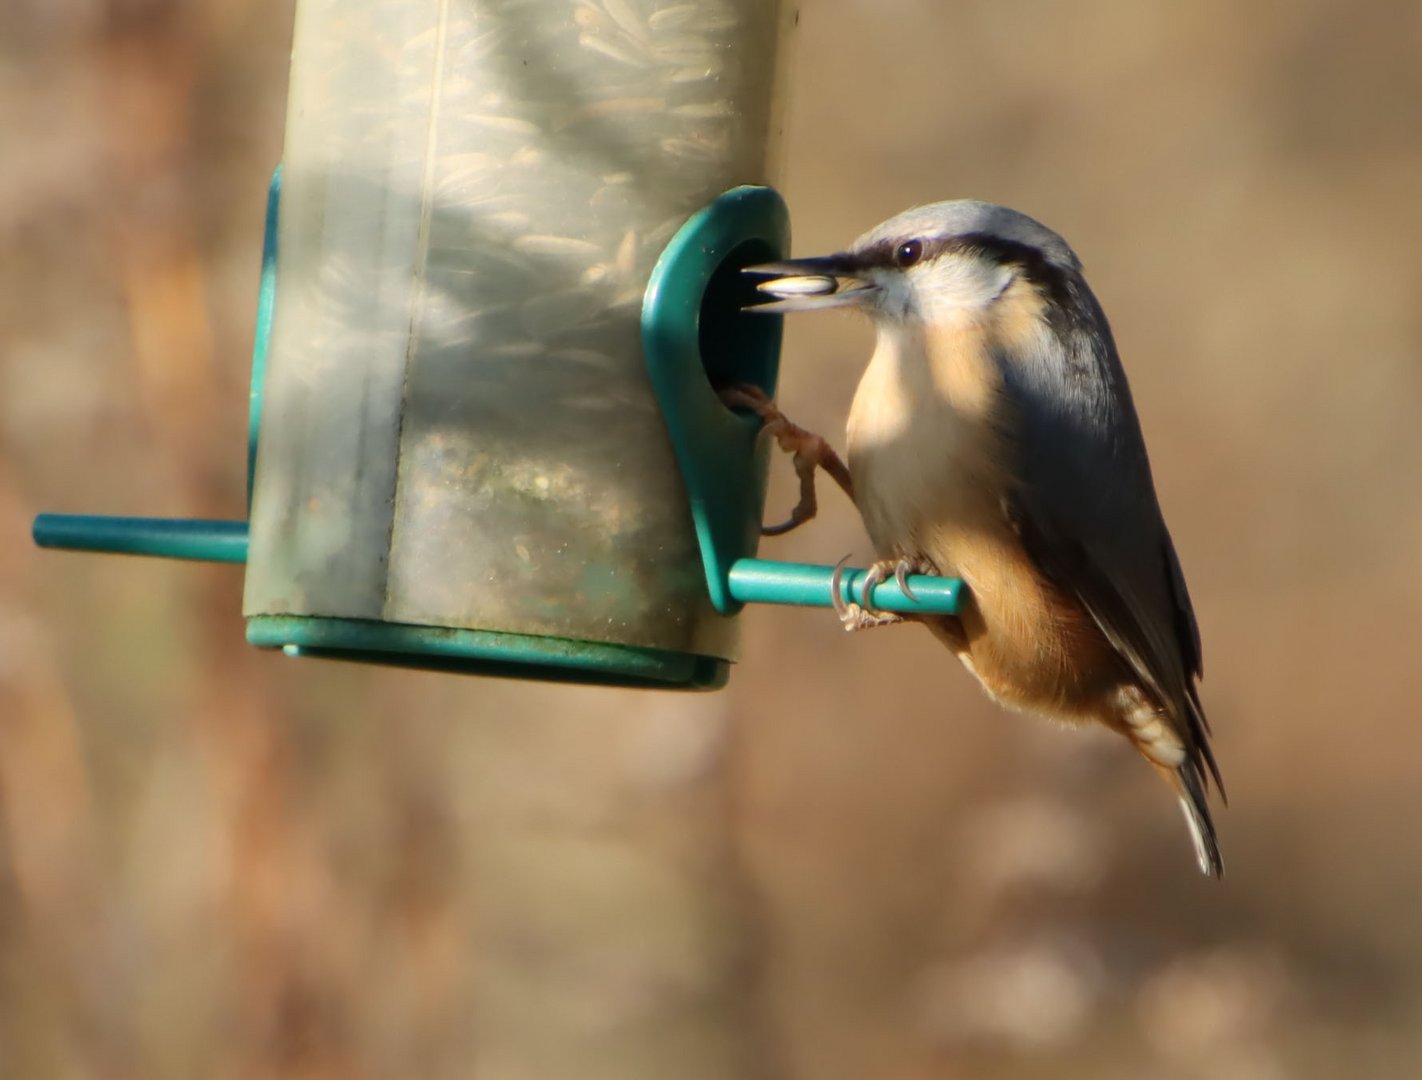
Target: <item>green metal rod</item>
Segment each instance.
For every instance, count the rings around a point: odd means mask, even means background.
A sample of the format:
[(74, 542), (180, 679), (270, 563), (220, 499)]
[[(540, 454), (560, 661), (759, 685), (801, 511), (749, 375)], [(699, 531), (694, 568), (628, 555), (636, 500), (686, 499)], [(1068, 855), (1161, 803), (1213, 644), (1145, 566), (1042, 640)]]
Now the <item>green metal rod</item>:
[(246, 563), (248, 543), (247, 521), (230, 521), (51, 514), (37, 514), (33, 527), (33, 540), (40, 547), (70, 550), (153, 556), (223, 563)]
[[(729, 572), (729, 592), (735, 600), (745, 603), (767, 603), (823, 607), (833, 607), (831, 583), (835, 567), (744, 558), (734, 561)], [(878, 584), (871, 592), (870, 602), (879, 610), (897, 613), (954, 615), (959, 612), (963, 585), (959, 579), (911, 574), (907, 581), (918, 602), (907, 597), (893, 579)], [(845, 568), (840, 584), (841, 594), (846, 602), (860, 600), (865, 569)]]

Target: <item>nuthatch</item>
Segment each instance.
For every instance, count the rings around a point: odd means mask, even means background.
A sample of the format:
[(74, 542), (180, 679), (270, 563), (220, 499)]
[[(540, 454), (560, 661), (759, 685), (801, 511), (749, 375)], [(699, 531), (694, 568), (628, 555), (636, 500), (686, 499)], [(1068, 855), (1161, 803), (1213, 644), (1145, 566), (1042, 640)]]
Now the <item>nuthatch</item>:
[[(1203, 873), (1221, 877), (1223, 866), (1207, 801), (1210, 780), (1224, 794), (1196, 684), (1202, 668), (1199, 633), (1178, 559), (1158, 505), (1141, 430), (1108, 322), (1082, 275), (1079, 259), (1061, 237), (1029, 217), (1001, 206), (963, 199), (914, 208), (869, 231), (841, 254), (751, 267), (749, 273), (775, 276), (757, 287), (777, 299), (750, 310), (788, 313), (846, 306), (869, 314), (877, 331), (877, 346), (855, 393), (847, 429), (848, 484), (879, 557), (870, 572), (871, 583), (917, 571), (962, 578), (969, 595), (958, 616), (921, 618), (1000, 704), (1070, 722), (1099, 722), (1124, 735), (1178, 792)], [(838, 604), (848, 629), (900, 620), (871, 609), (867, 584), (860, 604)], [(802, 479), (835, 456), (817, 445), (796, 456)], [(784, 419), (764, 400), (758, 410), (767, 420)]]

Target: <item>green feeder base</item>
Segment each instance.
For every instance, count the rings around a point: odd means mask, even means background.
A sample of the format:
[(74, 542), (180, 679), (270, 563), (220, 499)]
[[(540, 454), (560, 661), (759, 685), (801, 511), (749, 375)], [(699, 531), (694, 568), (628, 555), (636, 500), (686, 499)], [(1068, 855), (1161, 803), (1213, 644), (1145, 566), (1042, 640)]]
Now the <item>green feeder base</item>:
[(596, 642), (497, 632), (344, 619), (291, 616), (254, 616), (247, 619), (247, 641), (257, 647), (282, 649), (287, 655), (354, 661), (440, 671), (621, 687), (700, 690), (716, 690), (727, 683), (730, 665), (726, 660), (692, 654)]

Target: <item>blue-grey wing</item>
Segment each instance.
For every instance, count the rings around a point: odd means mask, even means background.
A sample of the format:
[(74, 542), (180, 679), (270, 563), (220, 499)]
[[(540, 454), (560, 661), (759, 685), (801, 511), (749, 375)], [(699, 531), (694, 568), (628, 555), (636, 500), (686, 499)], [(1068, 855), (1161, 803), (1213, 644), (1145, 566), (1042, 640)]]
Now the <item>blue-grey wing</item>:
[(1179, 562), (1158, 505), (1145, 447), (1129, 389), (1106, 321), (1084, 281), (1073, 275), (1071, 318), (1057, 321), (1044, 347), (1060, 350), (1056, 356), (1016, 356), (1000, 361), (1010, 417), (1008, 434), (1020, 483), (1007, 497), (1004, 510), (1036, 565), (1055, 585), (1076, 596), (1142, 684), (1159, 702), (1202, 779), (1206, 768), (1219, 788), (1219, 774), (1208, 741), (1209, 728), (1194, 684), (1202, 670), (1199, 632)]

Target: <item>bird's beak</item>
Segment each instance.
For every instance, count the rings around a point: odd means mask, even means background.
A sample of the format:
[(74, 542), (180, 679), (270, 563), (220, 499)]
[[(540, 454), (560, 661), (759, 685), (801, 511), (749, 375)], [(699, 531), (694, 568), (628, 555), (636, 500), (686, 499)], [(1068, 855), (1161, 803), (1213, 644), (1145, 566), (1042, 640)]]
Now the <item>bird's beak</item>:
[(879, 291), (877, 286), (863, 275), (861, 268), (851, 256), (841, 254), (823, 257), (789, 260), (746, 267), (744, 273), (771, 277), (755, 286), (758, 291), (774, 298), (771, 302), (746, 307), (747, 311), (765, 313), (790, 313), (869, 304)]

